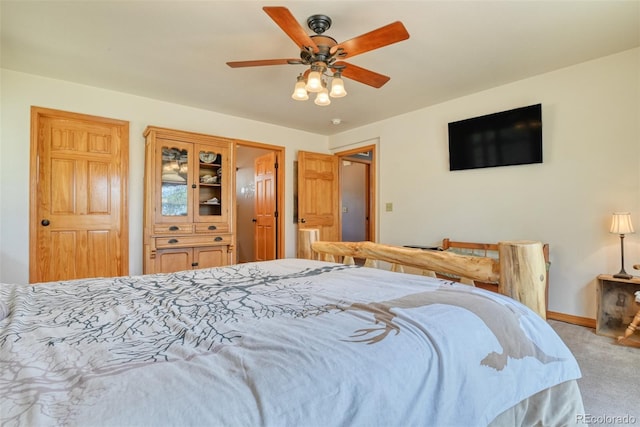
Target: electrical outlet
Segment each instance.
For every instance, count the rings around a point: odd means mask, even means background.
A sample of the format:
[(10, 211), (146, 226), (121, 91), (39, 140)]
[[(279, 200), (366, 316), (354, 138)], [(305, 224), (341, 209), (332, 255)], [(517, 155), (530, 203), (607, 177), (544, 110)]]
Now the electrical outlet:
[(388, 202), (388, 203), (385, 204), (385, 210), (388, 212), (392, 212), (393, 210), (393, 203)]

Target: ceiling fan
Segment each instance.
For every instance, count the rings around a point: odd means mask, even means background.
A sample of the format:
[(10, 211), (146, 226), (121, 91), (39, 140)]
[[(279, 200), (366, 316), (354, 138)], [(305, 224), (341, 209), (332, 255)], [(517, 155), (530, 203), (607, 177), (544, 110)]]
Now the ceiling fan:
[(391, 78), (342, 60), (410, 38), (409, 34), (403, 24), (397, 21), (341, 43), (323, 33), (330, 28), (332, 21), (327, 15), (312, 15), (307, 20), (307, 25), (316, 34), (309, 36), (286, 7), (262, 7), (271, 18), (296, 44), (300, 49), (300, 58), (290, 58), (226, 62), (231, 68), (292, 64), (301, 64), (311, 66), (307, 71), (299, 75), (292, 98), (299, 100), (308, 99), (307, 92), (317, 92), (319, 97), (326, 96), (327, 101), (318, 102), (316, 97), (316, 104), (325, 105), (329, 104), (326, 83), (323, 77), (332, 78), (332, 98), (346, 95), (341, 77), (345, 77), (379, 89)]

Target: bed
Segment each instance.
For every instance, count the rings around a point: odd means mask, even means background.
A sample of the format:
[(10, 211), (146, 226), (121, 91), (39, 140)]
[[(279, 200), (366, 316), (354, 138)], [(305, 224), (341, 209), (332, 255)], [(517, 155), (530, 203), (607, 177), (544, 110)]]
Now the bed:
[[(569, 350), (540, 315), (509, 297), (451, 281), (329, 261), (286, 259), (164, 274), (76, 280), (32, 285), (2, 284), (0, 288), (0, 422), (4, 426), (34, 425), (123, 426), (149, 425), (268, 426), (338, 426), (557, 425), (576, 424), (583, 409), (577, 382), (581, 371)], [(391, 252), (418, 268), (443, 263), (457, 270), (466, 263), (482, 275), (496, 266), (482, 258), (371, 244), (342, 247), (315, 241), (313, 250), (345, 260), (368, 251), (386, 256)]]
[[(441, 245), (438, 250), (448, 251), (463, 255), (490, 257), (498, 259), (499, 255), (499, 245), (495, 243), (471, 242), (451, 240), (450, 238), (444, 238)], [(549, 253), (550, 249), (548, 243), (542, 243), (542, 253), (544, 260), (547, 273), (544, 285), (545, 302), (545, 306), (548, 306), (549, 275), (548, 274), (551, 263)], [(494, 283), (475, 281), (472, 285), (495, 292), (500, 292), (498, 283)]]

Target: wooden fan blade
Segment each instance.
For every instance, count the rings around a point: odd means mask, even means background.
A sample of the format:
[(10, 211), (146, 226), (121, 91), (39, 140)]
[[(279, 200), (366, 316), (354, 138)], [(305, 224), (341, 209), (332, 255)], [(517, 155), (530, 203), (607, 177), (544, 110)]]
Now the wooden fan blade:
[(277, 59), (257, 60), (241, 61), (237, 61), (227, 62), (227, 65), (233, 68), (261, 66), (278, 65), (297, 64), (301, 63), (300, 59), (291, 58), (293, 59)]
[(344, 66), (345, 68), (341, 70), (342, 76), (376, 88), (380, 88), (390, 80), (390, 77), (377, 73), (355, 65), (341, 61), (337, 61), (334, 65), (341, 67)]
[(287, 8), (283, 7), (263, 7), (263, 9), (280, 28), (297, 44), (300, 49), (304, 49), (308, 47), (312, 48), (314, 53), (318, 53), (319, 49), (315, 42), (311, 38), (304, 29), (293, 16)]
[(404, 26), (401, 22), (397, 21), (362, 35), (336, 45), (330, 49), (330, 54), (335, 54), (340, 48), (343, 52), (338, 56), (341, 58), (353, 57), (353, 56), (392, 44), (409, 38), (409, 34)]

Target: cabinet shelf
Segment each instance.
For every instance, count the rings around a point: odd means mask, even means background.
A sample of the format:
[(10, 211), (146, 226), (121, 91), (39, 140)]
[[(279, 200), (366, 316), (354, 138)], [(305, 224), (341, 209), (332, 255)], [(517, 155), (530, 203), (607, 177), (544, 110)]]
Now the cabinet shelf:
[(163, 179), (162, 184), (163, 185), (181, 186), (186, 186), (187, 182), (166, 181), (164, 181)]

